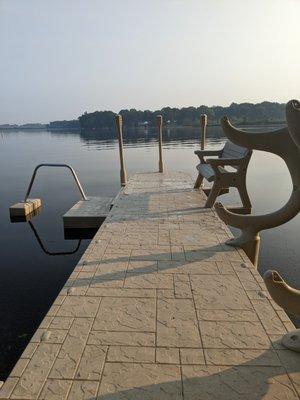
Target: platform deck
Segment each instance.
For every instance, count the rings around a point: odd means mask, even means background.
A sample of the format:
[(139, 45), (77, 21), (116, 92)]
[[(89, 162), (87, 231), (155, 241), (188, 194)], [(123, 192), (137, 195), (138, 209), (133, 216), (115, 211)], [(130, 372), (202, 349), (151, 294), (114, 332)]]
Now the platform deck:
[(79, 228), (81, 229), (96, 228), (100, 227), (103, 222), (108, 215), (113, 202), (113, 198), (107, 197), (88, 197), (87, 200), (81, 200), (76, 203), (72, 208), (63, 215), (63, 222), (65, 228)]
[(190, 178), (182, 173), (148, 174), (134, 174), (73, 272), (6, 382), (0, 391), (0, 398), (27, 399), (178, 400), (223, 400), (300, 399), (300, 354), (281, 348), (280, 337), (294, 327), (287, 316), (269, 297), (261, 277), (242, 251), (226, 246), (225, 242), (231, 234), (212, 209), (204, 209), (205, 197), (203, 192), (193, 190)]

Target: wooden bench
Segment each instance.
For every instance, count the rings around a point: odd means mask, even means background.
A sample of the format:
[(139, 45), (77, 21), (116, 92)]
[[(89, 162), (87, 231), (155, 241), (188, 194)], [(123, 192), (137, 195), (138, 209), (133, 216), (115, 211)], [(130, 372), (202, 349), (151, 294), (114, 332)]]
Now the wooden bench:
[[(248, 165), (252, 154), (252, 150), (244, 148), (227, 141), (223, 149), (219, 150), (201, 150), (193, 152), (200, 158), (200, 164), (196, 167), (198, 171), (198, 176), (194, 186), (194, 188), (199, 188), (202, 184), (204, 178), (210, 182), (214, 182), (212, 187), (209, 193), (205, 207), (213, 207), (217, 197), (222, 191), (227, 189), (230, 187), (236, 187), (239, 193), (244, 209), (251, 209), (252, 205), (246, 187), (246, 174)], [(204, 158), (208, 156), (218, 156), (218, 158)]]

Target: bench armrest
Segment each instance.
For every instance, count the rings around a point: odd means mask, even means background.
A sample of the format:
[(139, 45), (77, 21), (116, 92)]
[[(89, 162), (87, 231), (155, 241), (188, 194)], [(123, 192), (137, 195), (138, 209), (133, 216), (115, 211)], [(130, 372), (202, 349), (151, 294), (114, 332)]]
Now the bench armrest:
[(245, 158), (219, 158), (217, 159), (207, 159), (206, 162), (212, 166), (238, 166), (243, 164), (244, 162), (245, 164)]
[(217, 156), (221, 155), (221, 153), (223, 149), (219, 149), (221, 150), (200, 150), (194, 151), (194, 155), (195, 154), (199, 156)]
[(220, 174), (224, 173), (224, 168), (222, 171), (218, 168), (228, 166), (237, 167), (237, 168), (236, 172), (229, 172), (228, 170), (228, 173), (238, 173), (241, 165), (245, 164), (245, 159), (243, 158), (229, 159), (231, 158), (224, 158), (220, 159), (207, 159), (206, 162), (207, 164), (211, 165), (212, 168), (217, 176), (220, 176)]
[(195, 154), (199, 157), (201, 164), (205, 164), (206, 162), (204, 158), (206, 156), (221, 156), (222, 150), (224, 149), (219, 149), (221, 150), (200, 150), (194, 151), (194, 155)]

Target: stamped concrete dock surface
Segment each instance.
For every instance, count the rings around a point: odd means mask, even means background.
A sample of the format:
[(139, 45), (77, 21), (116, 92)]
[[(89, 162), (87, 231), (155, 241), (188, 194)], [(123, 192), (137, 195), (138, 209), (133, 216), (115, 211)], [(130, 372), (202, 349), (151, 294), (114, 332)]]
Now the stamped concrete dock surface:
[(280, 337), (294, 327), (288, 317), (268, 296), (262, 279), (242, 251), (224, 245), (230, 234), (228, 228), (220, 221), (213, 210), (203, 208), (205, 197), (202, 191), (193, 191), (191, 179), (183, 173), (134, 174), (74, 271), (0, 391), (0, 399), (33, 399), (172, 400), (221, 400), (300, 399), (300, 354), (284, 349), (280, 343)]

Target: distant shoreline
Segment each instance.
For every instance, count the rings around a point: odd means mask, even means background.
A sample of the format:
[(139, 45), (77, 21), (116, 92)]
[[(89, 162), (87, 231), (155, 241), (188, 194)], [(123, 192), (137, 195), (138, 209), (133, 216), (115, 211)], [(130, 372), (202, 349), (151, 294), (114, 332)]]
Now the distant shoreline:
[[(40, 130), (52, 132), (62, 132), (69, 131), (80, 132), (83, 128), (50, 128), (46, 126), (38, 127), (22, 127), (24, 126), (2, 127), (0, 125), (0, 131), (25, 131), (23, 130), (30, 131), (36, 131)], [(272, 121), (268, 122), (264, 121), (255, 121), (257, 122), (239, 123), (235, 123), (235, 125), (240, 127), (263, 126), (271, 126), (284, 125), (286, 121)], [(173, 125), (165, 125), (166, 128), (198, 128), (200, 125), (177, 125), (171, 124)], [(98, 127), (93, 130), (110, 130), (114, 128), (102, 126), (104, 127)], [(140, 130), (144, 130), (146, 127), (128, 127), (127, 128), (125, 124), (125, 128), (130, 129)], [(213, 123), (206, 126), (209, 127), (214, 127), (221, 126), (220, 123)], [(155, 130), (155, 126), (150, 126), (148, 127)]]
[(47, 130), (47, 127), (35, 127), (29, 128), (20, 126), (18, 127), (1, 127), (0, 125), (0, 129), (1, 131), (6, 130), (14, 130), (12, 131), (21, 130)]

